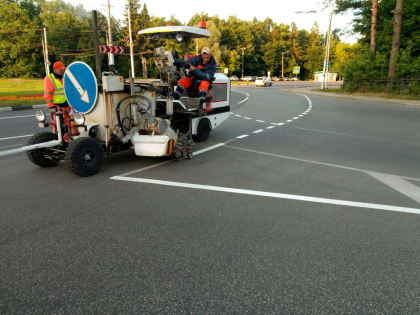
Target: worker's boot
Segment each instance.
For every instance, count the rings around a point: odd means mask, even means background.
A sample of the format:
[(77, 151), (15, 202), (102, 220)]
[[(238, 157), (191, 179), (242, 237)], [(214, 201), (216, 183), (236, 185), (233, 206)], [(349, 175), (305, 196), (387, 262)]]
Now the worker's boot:
[(175, 90), (172, 94), (173, 95), (171, 95), (174, 100), (179, 100), (182, 95), (183, 94), (185, 90), (182, 86), (178, 84), (178, 85)]
[(207, 91), (203, 90), (199, 91), (199, 103), (198, 112), (200, 116), (202, 116), (206, 114), (206, 111), (204, 109), (204, 105), (206, 102), (206, 97)]

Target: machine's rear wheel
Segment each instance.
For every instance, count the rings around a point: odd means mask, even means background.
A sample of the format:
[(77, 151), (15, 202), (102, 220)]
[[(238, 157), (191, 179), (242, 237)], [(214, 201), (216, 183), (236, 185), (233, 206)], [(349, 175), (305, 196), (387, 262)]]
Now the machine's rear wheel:
[[(36, 165), (45, 168), (55, 166), (60, 162), (58, 160), (54, 160), (46, 156), (49, 150), (48, 148), (41, 148), (27, 151), (27, 155), (30, 161)], [(28, 145), (31, 145), (57, 140), (57, 135), (50, 132), (40, 132), (33, 135), (28, 141)]]
[(211, 130), (210, 122), (209, 119), (205, 118), (204, 118), (200, 120), (197, 127), (197, 134), (195, 135), (193, 135), (193, 140), (197, 142), (203, 142), (207, 140), (210, 134)]
[(104, 158), (104, 150), (101, 144), (97, 140), (90, 138), (80, 138), (71, 142), (69, 145), (65, 155), (65, 160), (66, 164), (71, 171), (76, 175), (84, 177), (93, 175), (99, 172), (103, 162)]

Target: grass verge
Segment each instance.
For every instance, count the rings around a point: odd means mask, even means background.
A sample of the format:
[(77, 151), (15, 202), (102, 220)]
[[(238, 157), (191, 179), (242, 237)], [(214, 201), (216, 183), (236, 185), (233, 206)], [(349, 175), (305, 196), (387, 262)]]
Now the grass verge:
[(415, 100), (420, 100), (420, 95), (404, 94), (397, 94), (381, 92), (349, 92), (344, 90), (338, 89), (328, 89), (328, 88), (323, 90), (319, 89), (312, 89), (313, 91), (324, 92), (334, 93), (338, 94), (351, 95), (364, 96), (377, 97), (390, 99), (394, 99)]
[(29, 105), (44, 104), (45, 100), (43, 98), (43, 79), (0, 79), (0, 107), (31, 106)]

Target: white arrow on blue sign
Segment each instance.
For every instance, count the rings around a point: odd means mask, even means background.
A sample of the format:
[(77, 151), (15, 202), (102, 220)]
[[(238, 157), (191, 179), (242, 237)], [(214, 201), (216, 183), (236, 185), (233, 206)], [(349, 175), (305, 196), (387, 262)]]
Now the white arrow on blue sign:
[(64, 74), (64, 91), (68, 102), (72, 108), (78, 112), (85, 114), (90, 112), (95, 106), (98, 94), (98, 88), (95, 75), (91, 68), (84, 62), (77, 61), (70, 64), (67, 68)]

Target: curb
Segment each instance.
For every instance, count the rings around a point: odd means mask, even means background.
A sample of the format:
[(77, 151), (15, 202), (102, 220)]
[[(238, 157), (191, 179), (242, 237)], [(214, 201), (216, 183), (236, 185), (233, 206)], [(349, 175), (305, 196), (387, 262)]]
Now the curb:
[(20, 111), (34, 109), (46, 108), (48, 106), (45, 104), (37, 104), (39, 105), (25, 106), (5, 107), (0, 108), (0, 112), (7, 112)]

